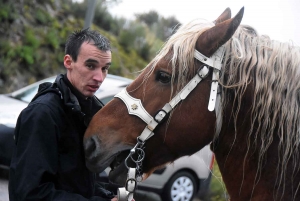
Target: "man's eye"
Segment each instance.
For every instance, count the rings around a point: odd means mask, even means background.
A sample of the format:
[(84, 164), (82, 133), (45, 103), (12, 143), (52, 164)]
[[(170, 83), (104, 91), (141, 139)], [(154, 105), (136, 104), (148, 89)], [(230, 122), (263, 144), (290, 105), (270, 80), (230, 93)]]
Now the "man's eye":
[(93, 69), (94, 67), (94, 65), (90, 64), (86, 65), (88, 67), (86, 68)]
[(156, 80), (164, 84), (170, 83), (171, 77), (168, 73), (161, 71), (159, 72), (158, 72), (156, 76)]
[(107, 71), (109, 68), (109, 66), (102, 68), (103, 71)]

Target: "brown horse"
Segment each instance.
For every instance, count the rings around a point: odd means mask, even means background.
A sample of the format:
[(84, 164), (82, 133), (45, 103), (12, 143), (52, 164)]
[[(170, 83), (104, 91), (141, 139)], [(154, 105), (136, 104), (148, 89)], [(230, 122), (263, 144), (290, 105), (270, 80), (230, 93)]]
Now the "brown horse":
[[(231, 201), (300, 200), (299, 146), (300, 142), (300, 98), (300, 49), (291, 44), (270, 40), (269, 36), (261, 36), (250, 26), (240, 25), (243, 15), (243, 7), (236, 16), (232, 18), (230, 9), (226, 9), (219, 18), (213, 22), (202, 20), (196, 20), (182, 26), (170, 38), (158, 54), (126, 90), (118, 95), (94, 116), (84, 137), (87, 166), (94, 171), (103, 171), (108, 165), (112, 167), (109, 177), (114, 182), (124, 184), (128, 166), (136, 167), (145, 180), (156, 169), (184, 155), (191, 155), (210, 143), (215, 155)], [(129, 150), (133, 148), (132, 155), (128, 158)]]

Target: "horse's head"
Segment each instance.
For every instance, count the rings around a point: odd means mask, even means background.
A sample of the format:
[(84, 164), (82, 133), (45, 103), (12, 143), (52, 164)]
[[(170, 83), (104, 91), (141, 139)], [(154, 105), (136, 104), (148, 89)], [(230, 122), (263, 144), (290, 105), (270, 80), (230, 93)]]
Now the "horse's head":
[[(112, 168), (110, 179), (117, 183), (124, 184), (126, 177), (127, 170), (124, 160), (128, 155), (130, 150), (136, 146), (135, 153), (132, 157), (143, 157), (143, 151), (146, 155), (142, 163), (142, 171), (147, 175), (151, 174), (155, 169), (184, 155), (191, 155), (212, 141), (216, 128), (216, 112), (208, 110), (208, 104), (212, 105), (210, 110), (214, 110), (217, 88), (211, 84), (216, 82), (218, 77), (223, 55), (222, 47), (233, 35), (241, 22), (243, 14), (243, 8), (235, 17), (231, 18), (230, 10), (226, 9), (222, 15), (213, 23), (205, 21), (194, 21), (181, 27), (177, 31), (168, 41), (157, 56), (152, 60), (134, 82), (118, 95), (94, 116), (84, 137), (84, 142), (87, 166), (94, 171), (103, 171), (109, 164)], [(135, 165), (129, 158), (126, 163), (130, 166)]]

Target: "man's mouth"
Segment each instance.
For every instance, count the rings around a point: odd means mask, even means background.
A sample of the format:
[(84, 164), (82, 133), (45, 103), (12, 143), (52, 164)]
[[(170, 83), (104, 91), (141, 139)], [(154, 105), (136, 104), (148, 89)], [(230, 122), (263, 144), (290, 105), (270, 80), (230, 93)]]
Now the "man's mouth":
[(98, 90), (100, 86), (98, 85), (88, 85), (89, 91), (97, 92), (96, 91)]

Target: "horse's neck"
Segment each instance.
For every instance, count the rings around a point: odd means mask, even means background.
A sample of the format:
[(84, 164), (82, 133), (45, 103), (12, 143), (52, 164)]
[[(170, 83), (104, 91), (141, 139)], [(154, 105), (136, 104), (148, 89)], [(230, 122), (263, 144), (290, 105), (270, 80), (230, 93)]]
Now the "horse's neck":
[[(220, 137), (218, 146), (215, 150), (215, 156), (227, 190), (230, 196), (230, 201), (239, 201), (243, 200), (244, 201), (251, 200), (253, 187), (255, 186), (255, 179), (257, 167), (256, 165), (256, 161), (249, 160), (249, 158), (244, 159), (247, 152), (246, 147), (246, 143), (239, 141), (241, 140), (231, 138), (230, 142), (226, 140), (228, 145), (224, 145), (224, 141)], [(267, 189), (259, 189), (263, 191), (261, 192), (260, 196), (262, 196), (266, 193), (268, 193)], [(256, 199), (261, 201), (264, 199)], [(255, 160), (255, 158), (251, 159)]]
[[(227, 128), (223, 129), (217, 141), (213, 145), (216, 158), (218, 164), (227, 190), (230, 196), (230, 201), (245, 201), (249, 200), (254, 201), (262, 201), (279, 200), (283, 198), (282, 200), (293, 200), (292, 196), (296, 191), (298, 187), (300, 179), (299, 173), (294, 175), (295, 180), (293, 187), (287, 179), (283, 181), (284, 183), (278, 184), (277, 169), (279, 163), (278, 158), (278, 139), (275, 137), (272, 144), (269, 148), (265, 157), (262, 161), (262, 165), (260, 170), (258, 170), (259, 163), (258, 158), (258, 151), (260, 147), (258, 143), (255, 147), (253, 143), (253, 138), (248, 138), (249, 125), (247, 125), (247, 117), (238, 119), (237, 125), (245, 124), (242, 129), (238, 129), (236, 134), (233, 126), (233, 122), (226, 122), (222, 125), (227, 125)], [(293, 171), (292, 166), (288, 166), (287, 174), (292, 174)], [(295, 200), (300, 200), (300, 193), (298, 193)]]

